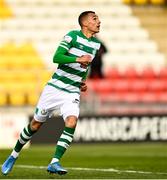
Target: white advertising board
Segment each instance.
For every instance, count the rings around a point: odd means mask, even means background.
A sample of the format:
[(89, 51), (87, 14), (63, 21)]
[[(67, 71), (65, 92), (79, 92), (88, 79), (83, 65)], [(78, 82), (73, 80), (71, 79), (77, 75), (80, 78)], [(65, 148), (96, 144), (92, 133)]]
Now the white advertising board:
[[(22, 113), (0, 113), (0, 148), (13, 148), (15, 146), (16, 142), (19, 137), (20, 133), (23, 129), (28, 123), (28, 116), (26, 114)], [(28, 144), (25, 146), (27, 147), (30, 145)]]
[(92, 142), (93, 141), (166, 141), (167, 139), (167, 116), (165, 115), (163, 116), (131, 116), (113, 117), (115, 116), (107, 117), (103, 116), (95, 117), (82, 117), (78, 122), (74, 137), (74, 141)]

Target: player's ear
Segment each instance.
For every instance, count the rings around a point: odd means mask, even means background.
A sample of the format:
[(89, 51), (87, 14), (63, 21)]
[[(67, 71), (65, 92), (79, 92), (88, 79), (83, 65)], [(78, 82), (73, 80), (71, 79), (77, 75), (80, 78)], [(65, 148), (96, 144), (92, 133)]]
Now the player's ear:
[(82, 21), (82, 26), (83, 26), (87, 27), (88, 25), (87, 17), (86, 19), (85, 17)]

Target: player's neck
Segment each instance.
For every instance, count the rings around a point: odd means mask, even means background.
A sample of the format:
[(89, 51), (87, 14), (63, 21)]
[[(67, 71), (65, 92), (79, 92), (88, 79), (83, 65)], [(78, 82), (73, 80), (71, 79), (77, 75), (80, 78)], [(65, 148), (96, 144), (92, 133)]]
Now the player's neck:
[(91, 38), (94, 34), (94, 33), (83, 29), (81, 30), (82, 32), (87, 38)]

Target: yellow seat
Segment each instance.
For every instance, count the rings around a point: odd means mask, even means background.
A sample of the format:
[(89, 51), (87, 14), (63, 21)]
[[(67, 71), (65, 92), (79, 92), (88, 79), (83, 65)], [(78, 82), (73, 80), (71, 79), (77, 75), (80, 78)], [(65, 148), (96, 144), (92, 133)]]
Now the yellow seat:
[(155, 5), (161, 5), (165, 3), (165, 0), (150, 0), (151, 3)]
[(8, 101), (7, 103), (8, 100), (7, 99), (7, 93), (4, 86), (2, 85), (4, 84), (0, 84), (0, 106), (4, 106), (7, 105)]
[(9, 83), (13, 81), (15, 81), (15, 77), (13, 72), (11, 71), (5, 70), (1, 70), (0, 77), (0, 81), (2, 84), (5, 83)]
[(0, 49), (0, 58), (3, 60), (1, 64), (0, 62), (0, 66), (4, 67), (6, 66), (11, 69), (37, 69), (41, 68), (41, 69), (45, 68), (45, 63), (44, 65), (43, 61), (36, 50), (32, 45), (31, 43), (26, 43), (20, 46), (16, 46), (13, 42), (11, 42), (4, 44)]
[(39, 57), (37, 56), (39, 55), (30, 55), (26, 57), (26, 64), (27, 68), (32, 69), (44, 69), (45, 67), (45, 66), (41, 58)]
[(8, 89), (9, 99), (10, 105), (16, 106), (20, 106), (28, 104), (27, 103), (27, 94), (33, 94), (35, 90), (33, 89), (37, 89), (38, 86), (37, 83), (28, 82), (24, 82), (18, 81), (20, 82), (14, 82), (6, 83), (6, 85)]
[[(38, 83), (37, 82), (33, 82), (29, 81), (25, 82), (20, 81), (18, 82), (11, 82), (7, 84), (8, 88), (12, 89), (13, 88), (14, 88), (14, 93), (17, 92), (21, 92), (25, 94), (29, 93), (33, 93), (34, 91), (38, 91), (39, 89)], [(12, 92), (13, 92), (12, 90), (8, 90)]]
[(36, 68), (44, 68), (45, 66), (42, 59), (41, 58), (36, 50), (33, 46), (32, 43), (26, 42), (28, 43), (26, 43), (21, 46), (20, 45), (19, 51), (19, 55), (20, 53), (21, 57), (23, 60), (27, 70), (28, 67), (29, 69)]
[(15, 88), (14, 91), (10, 90), (9, 95), (9, 100), (11, 105), (17, 106), (28, 105), (26, 104), (30, 105), (34, 105), (36, 103), (37, 97), (34, 96), (39, 95), (38, 89), (38, 85), (37, 83), (27, 82), (24, 82), (20, 83), (15, 83), (15, 86), (14, 83), (12, 83), (9, 85), (8, 86)]
[(0, 19), (4, 19), (8, 18), (12, 16), (12, 11), (11, 10), (7, 5), (4, 0), (1, 0), (0, 3)]
[(3, 93), (5, 94), (0, 94), (0, 106), (4, 106), (7, 105), (7, 94)]
[(24, 89), (22, 84), (18, 82), (11, 82), (8, 84), (9, 90), (8, 88), (9, 100), (10, 105), (15, 106), (20, 106), (25, 105), (25, 99), (26, 101), (25, 96), (25, 92), (23, 91)]
[(35, 48), (33, 46), (31, 42), (29, 42), (22, 44), (19, 48), (19, 54), (25, 55), (32, 54), (34, 54), (32, 55), (36, 54)]
[(9, 42), (5, 44), (1, 47), (1, 49), (3, 52), (4, 53), (8, 55), (13, 55), (13, 53), (17, 52), (17, 47), (12, 41), (10, 42)]
[(12, 63), (15, 59), (15, 54), (17, 54), (17, 49), (16, 45), (12, 42), (11, 42), (4, 44), (1, 48), (1, 50), (2, 54), (0, 56), (5, 63), (6, 61), (6, 65), (8, 68), (12, 68), (10, 67), (11, 61)]
[(33, 106), (35, 106), (37, 104), (40, 94), (41, 93), (34, 92), (32, 93), (28, 93), (27, 96), (27, 104)]
[(28, 82), (32, 83), (37, 81), (37, 72), (29, 70), (26, 71), (25, 69), (25, 71), (21, 70), (19, 71), (17, 71), (15, 75), (18, 80), (19, 81), (23, 83), (27, 83)]
[(16, 69), (17, 70), (22, 69), (26, 69), (26, 63), (24, 62), (24, 58), (21, 57), (21, 55), (20, 57), (18, 53), (14, 53), (12, 58), (8, 56), (8, 67), (11, 69)]
[(41, 72), (41, 80), (42, 84), (46, 84), (51, 78), (53, 74), (53, 71), (49, 70), (45, 70)]
[(130, 4), (134, 1), (130, 0), (121, 0), (124, 1), (122, 2), (126, 4)]
[(1, 70), (6, 69), (8, 68), (8, 64), (4, 56), (5, 55), (0, 55), (0, 69), (3, 69)]
[(148, 2), (148, 0), (134, 0), (134, 3), (138, 5), (146, 5)]
[(21, 106), (25, 105), (25, 95), (21, 92), (15, 92), (17, 93), (13, 93), (9, 94), (9, 97), (10, 105), (15, 106)]
[(39, 86), (39, 82), (37, 81), (38, 82), (33, 82), (25, 83), (25, 88), (27, 85), (27, 88), (25, 90), (26, 97), (26, 101), (27, 105), (35, 106), (37, 103), (41, 90)]
[(53, 73), (53, 71), (47, 70), (43, 70), (43, 72), (42, 70), (38, 76), (39, 82), (39, 86), (41, 90), (42, 90), (47, 83), (51, 78)]

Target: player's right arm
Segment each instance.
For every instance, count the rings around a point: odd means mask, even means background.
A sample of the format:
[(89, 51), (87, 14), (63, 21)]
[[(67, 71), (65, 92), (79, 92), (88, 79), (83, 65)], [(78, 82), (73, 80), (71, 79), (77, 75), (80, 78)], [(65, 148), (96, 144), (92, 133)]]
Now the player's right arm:
[(67, 34), (61, 42), (57, 49), (55, 55), (54, 53), (53, 61), (54, 63), (63, 64), (69, 63), (73, 63), (77, 62), (82, 64), (83, 66), (87, 66), (92, 60), (91, 61), (91, 56), (87, 55), (84, 55), (80, 57), (76, 57), (68, 56), (68, 52), (73, 45), (73, 42), (75, 37), (72, 32), (71, 32)]

